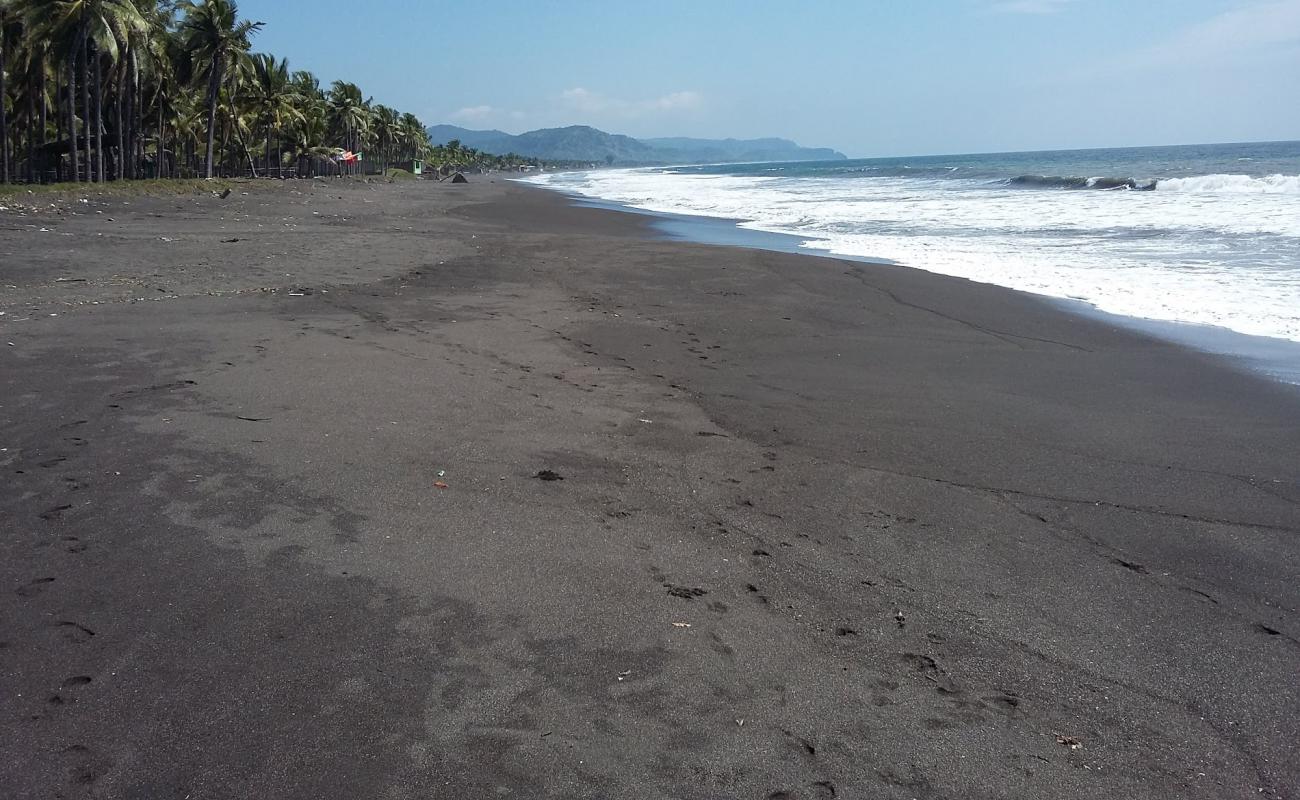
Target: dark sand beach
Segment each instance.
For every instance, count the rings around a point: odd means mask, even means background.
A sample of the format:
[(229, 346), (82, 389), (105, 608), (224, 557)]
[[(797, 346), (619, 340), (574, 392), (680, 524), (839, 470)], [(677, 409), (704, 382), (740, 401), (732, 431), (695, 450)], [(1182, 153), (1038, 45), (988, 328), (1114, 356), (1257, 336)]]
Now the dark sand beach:
[(662, 240), (639, 215), (579, 207), (542, 190), (483, 179), (470, 184), (244, 183), (225, 201), (209, 193), (62, 200), (0, 215), (0, 798), (945, 798), (1297, 798), (1300, 786), (1300, 393), (1215, 359), (1003, 289), (897, 267)]

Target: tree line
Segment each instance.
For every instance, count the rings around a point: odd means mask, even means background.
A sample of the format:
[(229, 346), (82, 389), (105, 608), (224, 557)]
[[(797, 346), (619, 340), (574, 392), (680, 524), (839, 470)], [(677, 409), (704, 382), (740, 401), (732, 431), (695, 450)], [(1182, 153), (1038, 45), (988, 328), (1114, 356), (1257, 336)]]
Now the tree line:
[[(238, 176), (306, 177), (380, 171), (421, 159), (441, 168), (514, 168), (531, 162), (516, 156), (493, 156), (451, 144), (433, 147), (419, 118), (372, 101), (356, 84), (336, 80), (326, 89), (310, 71), (291, 70), (287, 59), (252, 51), (252, 43), (264, 23), (241, 19), (236, 0), (0, 0), (0, 183), (93, 182), (147, 178)], [(344, 159), (347, 152), (363, 154), (360, 162)]]

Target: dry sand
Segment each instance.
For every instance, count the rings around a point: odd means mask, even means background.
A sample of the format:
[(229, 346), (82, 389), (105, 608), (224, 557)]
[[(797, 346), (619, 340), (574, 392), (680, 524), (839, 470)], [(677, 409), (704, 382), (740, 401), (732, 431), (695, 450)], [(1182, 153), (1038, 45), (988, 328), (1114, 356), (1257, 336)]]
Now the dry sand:
[(97, 200), (0, 219), (0, 796), (8, 798), (1183, 798), (1294, 798), (1300, 785), (1300, 397), (1205, 355), (1062, 312), (1029, 296), (907, 269), (658, 240), (639, 216), (575, 207), (544, 191), (482, 180), (468, 185), (301, 182), (243, 188), (224, 201), (208, 194)]

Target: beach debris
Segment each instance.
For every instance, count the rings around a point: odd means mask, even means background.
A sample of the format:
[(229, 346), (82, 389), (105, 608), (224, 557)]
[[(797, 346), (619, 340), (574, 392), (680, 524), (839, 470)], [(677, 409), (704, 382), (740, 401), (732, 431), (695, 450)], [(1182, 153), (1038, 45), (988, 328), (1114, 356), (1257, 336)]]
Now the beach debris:
[(899, 628), (905, 627), (905, 616), (901, 610), (896, 610), (894, 617), (896, 621)]
[(667, 593), (672, 596), (688, 600), (708, 594), (708, 590), (697, 587), (688, 587), (669, 584), (665, 584), (668, 590)]
[(445, 489), (450, 488), (448, 484), (442, 481), (435, 481), (433, 485), (439, 489)]
[(231, 188), (227, 188), (217, 195), (219, 199), (223, 199), (223, 200), (228, 198), (232, 192)]
[(230, 238), (221, 240), (222, 243), (236, 243), (242, 241), (239, 237)]
[(445, 477), (447, 471), (443, 470), (438, 470), (436, 474), (440, 478)]
[(1057, 742), (1063, 746), (1067, 747), (1071, 750), (1077, 750), (1082, 748), (1082, 743), (1077, 737), (1067, 736), (1060, 734), (1056, 734), (1055, 737)]
[(457, 172), (450, 178), (450, 182), (456, 184), (463, 184), (469, 182), (467, 178), (461, 173)]
[(632, 670), (626, 670), (617, 674), (617, 681), (624, 681), (628, 677), (632, 675)]
[(236, 415), (235, 418), (239, 420), (246, 421), (255, 422), (268, 421), (272, 418), (259, 417), (255, 417), (245, 416)]
[(558, 473), (548, 469), (544, 469), (537, 472), (534, 477), (543, 481), (557, 481), (564, 480), (564, 477)]
[(56, 278), (54, 282), (84, 282), (88, 279), (77, 277), (65, 277), (61, 278)]
[(164, 236), (160, 236), (159, 239), (161, 241), (170, 243), (171, 242), (176, 241), (172, 238), (171, 238)]
[(690, 628), (692, 623), (685, 622), (672, 622), (671, 625), (678, 628)]

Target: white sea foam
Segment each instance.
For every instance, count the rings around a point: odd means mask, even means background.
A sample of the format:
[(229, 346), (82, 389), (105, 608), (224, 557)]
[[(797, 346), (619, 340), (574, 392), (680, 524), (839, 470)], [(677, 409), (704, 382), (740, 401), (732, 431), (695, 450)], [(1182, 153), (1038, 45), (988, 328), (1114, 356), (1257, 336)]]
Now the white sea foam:
[(1158, 191), (1194, 192), (1199, 193), (1257, 194), (1283, 194), (1300, 195), (1300, 175), (1289, 175), (1277, 174), (1261, 177), (1226, 174), (1213, 174), (1193, 177), (1165, 179), (1158, 181), (1156, 187)]
[(560, 189), (654, 211), (736, 219), (742, 227), (803, 236), (805, 248), (841, 255), (887, 259), (914, 267), (1054, 297), (1083, 300), (1109, 312), (1136, 317), (1222, 326), (1242, 333), (1300, 341), (1300, 192), (1293, 190), (1300, 176), (1250, 177), (1223, 175), (1161, 180), (1155, 192), (1105, 191), (1039, 191), (993, 186), (989, 182), (903, 178), (823, 178), (687, 174), (641, 169), (543, 175), (533, 180)]

